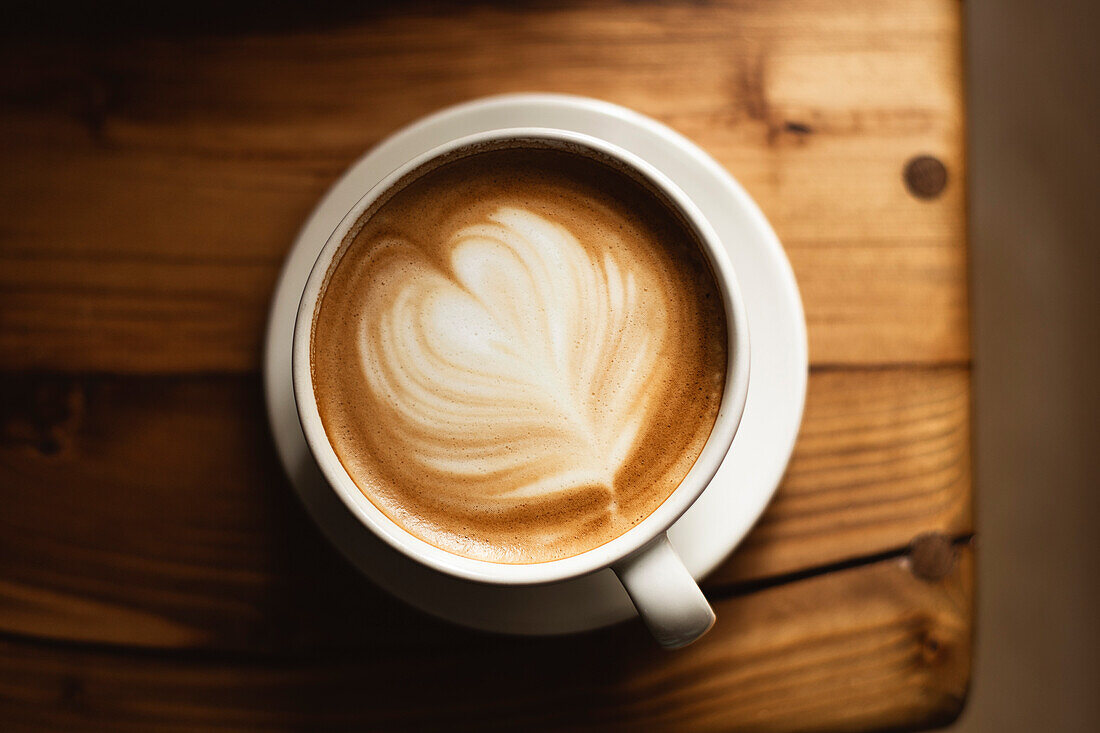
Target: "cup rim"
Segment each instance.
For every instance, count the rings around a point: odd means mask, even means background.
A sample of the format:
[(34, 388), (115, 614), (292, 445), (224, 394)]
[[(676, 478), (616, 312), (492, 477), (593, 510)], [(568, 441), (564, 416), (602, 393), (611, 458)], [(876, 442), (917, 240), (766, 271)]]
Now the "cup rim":
[[(520, 127), (493, 130), (460, 137), (424, 152), (391, 172), (364, 194), (334, 229), (313, 264), (297, 310), (292, 349), (292, 377), (295, 401), (305, 440), (325, 479), (350, 512), (366, 527), (395, 550), (439, 572), (472, 581), (506, 585), (551, 583), (585, 575), (611, 566), (639, 551), (673, 524), (705, 490), (731, 446), (747, 400), (750, 359), (748, 321), (739, 286), (726, 249), (698, 207), (664, 174), (640, 157), (595, 136), (552, 128)], [(411, 173), (438, 159), (470, 156), (495, 144), (526, 141), (555, 147), (580, 148), (611, 159), (636, 174), (673, 206), (692, 230), (713, 271), (723, 302), (727, 325), (727, 363), (725, 384), (714, 427), (691, 469), (673, 492), (647, 517), (619, 536), (575, 556), (537, 563), (500, 563), (458, 555), (418, 538), (393, 521), (362, 492), (341, 463), (325, 432), (314, 396), (310, 355), (313, 322), (316, 308), (334, 258), (365, 212)]]

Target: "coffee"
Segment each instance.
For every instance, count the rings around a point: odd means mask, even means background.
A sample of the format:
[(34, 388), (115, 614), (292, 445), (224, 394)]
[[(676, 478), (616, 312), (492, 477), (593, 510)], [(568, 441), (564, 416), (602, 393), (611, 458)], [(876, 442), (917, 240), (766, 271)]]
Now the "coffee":
[(457, 555), (503, 563), (535, 563), (573, 556), (615, 539), (648, 516), (675, 490), (698, 457), (715, 422), (724, 385), (727, 356), (727, 326), (718, 285), (693, 232), (658, 195), (610, 162), (533, 143), (472, 153), (410, 174), (362, 215), (331, 264), (314, 317), (310, 349), (314, 393), (326, 435), (347, 472), (369, 501), (411, 534)]

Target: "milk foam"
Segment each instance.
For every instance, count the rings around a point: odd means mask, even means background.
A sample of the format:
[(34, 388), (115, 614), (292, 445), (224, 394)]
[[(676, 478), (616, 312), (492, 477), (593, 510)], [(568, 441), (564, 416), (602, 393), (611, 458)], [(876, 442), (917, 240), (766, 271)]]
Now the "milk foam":
[(478, 153), (429, 171), (368, 212), (329, 269), (313, 324), (311, 364), (318, 410), (333, 449), (363, 494), (397, 524), (423, 540), (460, 555), (498, 562), (541, 562), (574, 555), (614, 539), (649, 515), (674, 491), (700, 454), (718, 412), (726, 365), (726, 323), (714, 278), (692, 234), (643, 187), (599, 162), (559, 151), (519, 149)]
[(367, 292), (359, 327), (358, 358), (374, 396), (394, 409), (383, 428), (387, 441), (400, 447), (407, 463), (455, 480), (458, 501), (491, 510), (497, 501), (548, 495), (597, 484), (614, 495), (614, 478), (633, 448), (649, 404), (646, 385), (663, 366), (657, 361), (667, 330), (662, 277), (636, 262), (621, 262), (611, 252), (595, 259), (565, 227), (522, 208), (500, 207), (484, 223), (459, 229), (449, 244), (450, 272), (441, 271), (410, 243), (392, 239), (377, 250), (376, 287)]

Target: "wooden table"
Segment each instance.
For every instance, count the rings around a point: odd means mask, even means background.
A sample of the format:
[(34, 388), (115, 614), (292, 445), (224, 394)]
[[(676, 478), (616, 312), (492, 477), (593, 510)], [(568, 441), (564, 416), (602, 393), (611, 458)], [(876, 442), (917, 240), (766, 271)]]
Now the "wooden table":
[[(80, 730), (397, 728), (578, 727), (660, 730), (858, 730), (942, 725), (959, 714), (969, 681), (973, 588), (961, 7), (956, 0), (792, 0), (785, 2), (577, 4), (516, 10), (505, 4), (416, 9), (407, 15), (349, 9), (223, 17), (219, 9), (169, 9), (176, 17), (135, 17), (89, 35), (82, 19), (55, 13), (6, 32), (0, 80), (0, 727)], [(568, 639), (521, 640), (473, 634), (424, 617), (377, 591), (346, 564), (310, 524), (279, 469), (265, 423), (258, 369), (266, 308), (283, 257), (310, 208), (352, 160), (393, 129), (448, 104), (491, 93), (522, 90), (578, 92), (637, 108), (692, 137), (734, 173), (769, 215), (791, 259), (805, 300), (813, 363), (804, 425), (792, 463), (772, 506), (742, 547), (705, 584), (720, 619), (708, 638), (681, 653), (660, 652), (636, 623)]]

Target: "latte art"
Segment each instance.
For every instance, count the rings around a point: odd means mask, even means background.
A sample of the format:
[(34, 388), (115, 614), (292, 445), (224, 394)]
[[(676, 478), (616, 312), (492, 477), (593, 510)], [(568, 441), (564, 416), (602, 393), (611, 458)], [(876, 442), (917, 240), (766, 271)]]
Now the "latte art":
[(314, 320), (311, 350), (314, 390), (325, 431), (342, 464), (365, 496), (405, 530), (443, 549), (469, 557), (507, 563), (541, 562), (574, 555), (614, 539), (649, 515), (675, 489), (698, 457), (717, 415), (726, 367), (726, 323), (715, 280), (691, 233), (652, 194), (624, 175), (592, 160), (553, 150), (514, 149), (476, 154), (447, 164), (420, 177), (364, 215), (361, 228), (333, 261)]
[(389, 445), (401, 447), (402, 461), (395, 471), (436, 476), (439, 502), (464, 506), (475, 496), (482, 509), (493, 512), (498, 504), (596, 486), (608, 491), (608, 511), (615, 512), (615, 476), (628, 457), (647, 416), (650, 395), (644, 387), (669, 366), (659, 360), (668, 328), (662, 304), (670, 297), (662, 277), (638, 262), (621, 263), (610, 252), (595, 260), (566, 228), (524, 209), (500, 207), (483, 223), (462, 228), (450, 239), (450, 272), (441, 271), (411, 244), (395, 239), (379, 245), (366, 277), (379, 284), (366, 293), (360, 316), (358, 354), (373, 397), (392, 408), (380, 429)]

